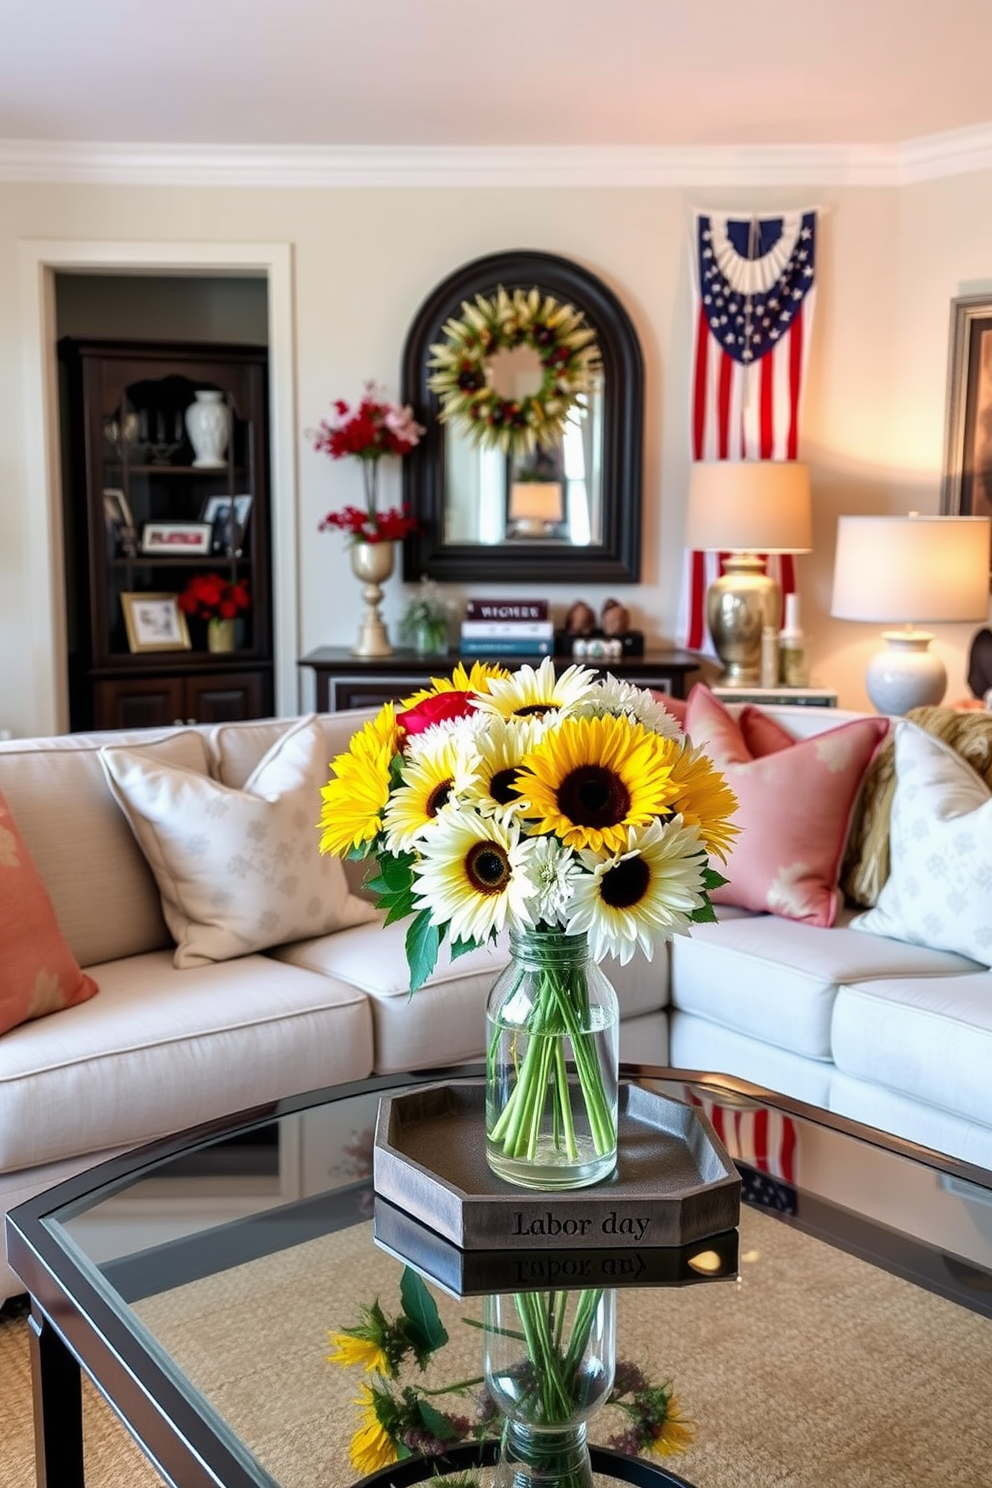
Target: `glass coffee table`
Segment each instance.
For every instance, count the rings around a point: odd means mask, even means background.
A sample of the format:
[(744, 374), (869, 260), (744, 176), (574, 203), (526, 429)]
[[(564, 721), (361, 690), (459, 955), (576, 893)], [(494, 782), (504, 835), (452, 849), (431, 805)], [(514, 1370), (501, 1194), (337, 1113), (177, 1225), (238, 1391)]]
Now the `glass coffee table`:
[[(472, 1260), (443, 1245), (412, 1257), (384, 1220), (371, 1186), (372, 1136), (379, 1097), (430, 1082), (480, 1078), (480, 1068), (363, 1081), (280, 1102), (164, 1140), (90, 1171), (13, 1210), (7, 1220), (9, 1257), (31, 1296), (38, 1483), (43, 1488), (74, 1488), (83, 1483), (80, 1367), (92, 1378), (166, 1481), (182, 1488), (335, 1488), (356, 1482), (348, 1448), (359, 1425), (362, 1372), (328, 1362), (330, 1335), (352, 1325), (373, 1298), (394, 1315), (405, 1263), (418, 1264), (451, 1338), (424, 1380), (433, 1388), (479, 1373), (480, 1284)], [(622, 1078), (702, 1108), (733, 1157), (743, 1180), (739, 1230), (666, 1256), (632, 1247), (596, 1250), (594, 1282), (617, 1284), (617, 1356), (671, 1387), (695, 1432), (683, 1456), (634, 1457), (607, 1445), (619, 1425), (607, 1407), (589, 1423), (594, 1469), (601, 1480), (714, 1488), (802, 1484), (842, 1488), (979, 1487), (992, 1471), (992, 1176), (729, 1077), (628, 1064)], [(474, 1465), (479, 1449), (472, 1443), (435, 1460), (408, 1458), (362, 1480), (400, 1486)], [(532, 1254), (527, 1284), (558, 1288), (589, 1283), (582, 1261), (551, 1237), (546, 1250)]]

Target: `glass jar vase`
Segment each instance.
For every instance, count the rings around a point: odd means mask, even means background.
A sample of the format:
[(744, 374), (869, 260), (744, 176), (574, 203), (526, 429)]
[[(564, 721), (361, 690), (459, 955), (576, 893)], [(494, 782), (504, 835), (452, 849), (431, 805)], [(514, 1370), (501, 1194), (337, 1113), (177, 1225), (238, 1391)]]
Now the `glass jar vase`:
[(503, 1419), (502, 1444), (493, 1488), (593, 1488), (586, 1432), (589, 1418), (606, 1403), (612, 1390), (615, 1368), (616, 1293), (605, 1288), (574, 1291), (545, 1291), (487, 1296), (484, 1313), (484, 1374), (486, 1386)]
[(587, 937), (546, 929), (523, 929), (510, 932), (511, 959), (492, 988), (487, 1007), (487, 1073), (486, 1106), (487, 1159), (492, 1170), (510, 1183), (545, 1190), (573, 1189), (600, 1182), (615, 1169), (617, 1152), (619, 1012), (614, 988), (590, 955)]

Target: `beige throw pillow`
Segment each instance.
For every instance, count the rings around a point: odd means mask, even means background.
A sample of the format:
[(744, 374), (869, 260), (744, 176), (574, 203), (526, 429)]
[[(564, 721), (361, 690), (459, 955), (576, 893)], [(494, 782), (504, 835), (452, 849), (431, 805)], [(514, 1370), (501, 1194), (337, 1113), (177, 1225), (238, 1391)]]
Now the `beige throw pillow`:
[(154, 874), (161, 895), (164, 918), (176, 942), (175, 965), (182, 968), (228, 959), (288, 942), (332, 932), (376, 918), (373, 906), (349, 893), (340, 860), (319, 854), (320, 788), (327, 776), (326, 750), (321, 729), (312, 715), (290, 728), (265, 755), (240, 791), (162, 760), (142, 748), (106, 747), (100, 753), (108, 781)]

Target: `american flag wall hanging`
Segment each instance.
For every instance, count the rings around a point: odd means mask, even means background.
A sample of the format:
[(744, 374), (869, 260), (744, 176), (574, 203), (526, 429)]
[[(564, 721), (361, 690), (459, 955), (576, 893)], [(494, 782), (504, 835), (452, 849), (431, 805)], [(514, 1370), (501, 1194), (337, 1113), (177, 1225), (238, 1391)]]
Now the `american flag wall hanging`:
[[(691, 397), (691, 447), (693, 460), (788, 460), (797, 459), (800, 403), (815, 304), (817, 211), (813, 208), (765, 217), (735, 217), (719, 212), (696, 212), (693, 225), (694, 334)], [(723, 554), (686, 551), (677, 632), (679, 645), (714, 654), (705, 619), (706, 590), (719, 572)], [(770, 558), (769, 569), (786, 594), (796, 592), (792, 555)]]

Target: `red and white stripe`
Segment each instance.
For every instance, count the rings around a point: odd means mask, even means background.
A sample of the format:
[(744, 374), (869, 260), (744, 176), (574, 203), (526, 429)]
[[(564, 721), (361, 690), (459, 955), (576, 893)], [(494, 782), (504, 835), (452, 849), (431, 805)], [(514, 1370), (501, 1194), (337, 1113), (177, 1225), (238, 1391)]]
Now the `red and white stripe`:
[[(797, 458), (800, 406), (816, 292), (811, 286), (785, 334), (766, 355), (753, 363), (742, 364), (727, 354), (714, 336), (702, 302), (695, 242), (699, 214), (709, 217), (716, 236), (728, 221), (725, 213), (698, 214), (694, 225), (692, 264), (695, 325), (692, 376), (691, 442), (693, 460), (791, 460)], [(720, 575), (726, 554), (686, 550), (676, 634), (679, 645), (715, 656), (705, 617), (705, 599), (710, 583)], [(791, 554), (769, 556), (766, 569), (781, 584), (783, 596), (796, 591), (795, 564)], [(785, 213), (783, 235), (774, 258), (791, 253), (802, 221), (802, 212)], [(742, 274), (752, 278), (762, 261), (737, 260)], [(722, 267), (735, 257), (728, 243), (724, 243)]]

